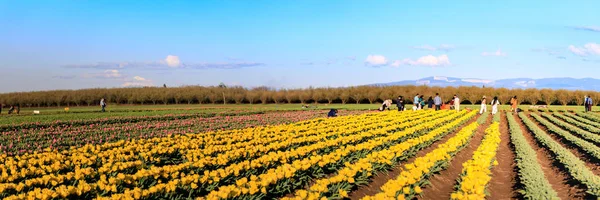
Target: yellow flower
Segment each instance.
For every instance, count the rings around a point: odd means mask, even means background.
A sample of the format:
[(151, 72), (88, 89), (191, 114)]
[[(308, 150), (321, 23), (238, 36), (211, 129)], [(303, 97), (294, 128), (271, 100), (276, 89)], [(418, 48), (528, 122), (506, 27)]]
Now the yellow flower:
[(415, 193), (420, 194), (422, 191), (420, 187), (419, 186), (415, 186), (414, 191), (415, 189)]
[(410, 188), (408, 187), (404, 187), (403, 189), (403, 193), (406, 194), (410, 194)]
[(339, 192), (340, 196), (344, 198), (348, 197), (348, 193), (344, 190), (341, 189), (337, 192)]

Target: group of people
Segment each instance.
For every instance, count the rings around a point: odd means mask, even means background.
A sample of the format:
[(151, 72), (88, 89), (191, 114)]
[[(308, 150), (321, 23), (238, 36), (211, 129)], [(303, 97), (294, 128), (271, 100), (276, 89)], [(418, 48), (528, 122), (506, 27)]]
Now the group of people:
[[(458, 111), (460, 110), (460, 100), (458, 95), (454, 95), (454, 97), (449, 101), (445, 103), (442, 102), (442, 99), (437, 92), (435, 97), (431, 96), (426, 100), (424, 99), (424, 95), (417, 94), (413, 99), (413, 105), (412, 110), (419, 110), (428, 108), (430, 109), (435, 108), (435, 110), (450, 109), (454, 109)], [(403, 96), (398, 96), (396, 103), (398, 111), (402, 111), (406, 110), (405, 103)], [(393, 102), (389, 98), (382, 103), (382, 105), (378, 110), (382, 111), (386, 109), (389, 110)]]
[[(500, 103), (497, 96), (493, 98), (491, 102), (492, 108), (492, 115), (496, 114), (498, 111), (498, 105), (500, 105)], [(487, 100), (486, 96), (483, 96), (481, 102), (481, 107), (479, 113), (482, 114), (485, 112), (487, 112)]]
[[(19, 114), (20, 112), (20, 105), (18, 104), (16, 105), (12, 106), (14, 105), (9, 106), (8, 114), (12, 114), (14, 113)], [(0, 114), (2, 113), (2, 109), (3, 105), (1, 103), (0, 105)]]
[(589, 112), (592, 111), (593, 102), (591, 96), (585, 96), (584, 103), (584, 108), (585, 112)]
[[(413, 105), (412, 109), (414, 111), (428, 108), (430, 109), (435, 108), (435, 110), (448, 110), (453, 109), (460, 112), (460, 98), (455, 94), (451, 100), (444, 103), (438, 93), (436, 93), (435, 97), (430, 96), (427, 100), (424, 99), (424, 95), (416, 94), (413, 99)], [(498, 111), (498, 106), (501, 104), (496, 95), (489, 103), (490, 103), (492, 107), (492, 115), (496, 114)], [(510, 101), (511, 107), (511, 111), (516, 113), (520, 111), (518, 107), (518, 101), (517, 96), (513, 96)], [(398, 111), (402, 111), (406, 110), (405, 106), (405, 102), (402, 96), (398, 96), (396, 103), (397, 105)], [(481, 107), (479, 113), (482, 114), (487, 111), (487, 107), (488, 103), (486, 95), (481, 98)], [(384, 111), (385, 109), (389, 110), (393, 101), (389, 99), (384, 101), (382, 105), (379, 109), (380, 111)], [(591, 98), (586, 97), (586, 102), (590, 105), (586, 104), (586, 110), (589, 108), (591, 111)]]

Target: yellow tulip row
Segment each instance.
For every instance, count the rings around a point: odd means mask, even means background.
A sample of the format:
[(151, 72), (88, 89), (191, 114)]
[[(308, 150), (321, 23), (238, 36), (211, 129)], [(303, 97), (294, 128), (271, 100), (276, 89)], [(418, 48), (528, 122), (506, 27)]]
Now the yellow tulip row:
[(397, 178), (388, 181), (380, 188), (381, 192), (375, 195), (363, 197), (364, 200), (377, 199), (388, 199), (392, 198), (397, 199), (404, 199), (406, 195), (409, 197), (412, 195), (420, 193), (421, 191), (419, 184), (440, 162), (446, 162), (452, 158), (453, 154), (457, 152), (462, 147), (467, 144), (474, 134), (475, 131), (479, 125), (477, 122), (473, 122), (462, 129), (453, 137), (448, 140), (444, 143), (440, 145), (434, 150), (421, 157), (416, 158), (413, 162), (403, 166), (404, 169)]
[[(414, 117), (404, 118), (394, 117), (388, 122), (382, 124), (378, 124), (374, 127), (370, 127), (370, 129), (353, 129), (348, 130), (343, 134), (338, 133), (340, 137), (333, 139), (334, 140), (327, 139), (321, 142), (307, 146), (300, 147), (296, 149), (287, 151), (273, 152), (252, 160), (251, 162), (248, 160), (233, 164), (226, 167), (210, 171), (206, 170), (204, 171), (204, 175), (199, 178), (199, 184), (207, 183), (211, 184), (230, 175), (238, 176), (240, 171), (249, 169), (262, 167), (270, 163), (278, 161), (285, 163), (289, 162), (289, 160), (311, 152), (329, 147), (342, 145), (362, 140), (362, 139), (387, 133), (388, 132), (376, 131), (369, 131), (380, 126), (391, 126), (395, 124), (418, 119), (423, 116), (433, 115), (435, 113), (426, 113), (426, 115), (418, 115)], [(169, 174), (176, 173), (183, 170), (187, 170), (191, 167), (201, 168), (205, 166), (205, 162), (190, 162), (158, 170), (141, 170), (132, 175), (124, 175), (124, 180), (138, 180), (147, 177), (159, 176), (161, 174)]]
[[(351, 135), (344, 135), (332, 140), (326, 140), (322, 142), (288, 151), (273, 152), (255, 159), (234, 164), (231, 165), (222, 170), (217, 170), (209, 172), (210, 176), (207, 182), (217, 181), (232, 174), (236, 176), (242, 171), (267, 166), (271, 163), (278, 161), (281, 163), (288, 163), (293, 159), (298, 158), (304, 155), (308, 155), (313, 152), (327, 148), (351, 144), (368, 138), (386, 136), (394, 133), (386, 129), (375, 130), (373, 131), (359, 132), (355, 132)], [(404, 118), (404, 120), (393, 120), (387, 123), (382, 123), (375, 125), (379, 127), (393, 127), (396, 129), (405, 129), (415, 124), (405, 122), (415, 120), (415, 118), (410, 118), (408, 119)], [(422, 123), (428, 122), (439, 118), (451, 113), (444, 113), (444, 114), (432, 116), (433, 117), (426, 116), (422, 118), (416, 118)], [(202, 183), (206, 182), (205, 179), (201, 179)], [(394, 125), (401, 123), (397, 126)]]
[[(291, 159), (297, 158), (322, 149), (354, 143), (368, 138), (384, 136), (390, 134), (389, 130), (382, 129), (367, 131), (363, 130), (357, 131), (346, 131), (351, 133), (349, 134), (340, 134), (340, 137), (330, 140), (326, 140), (312, 145), (300, 147), (293, 150), (285, 151), (264, 155), (251, 161), (243, 161), (220, 169), (209, 171), (204, 171), (204, 176), (200, 176), (199, 183), (209, 183), (207, 184), (217, 183), (222, 179), (231, 175), (238, 176), (241, 171), (264, 167), (278, 161), (281, 163), (289, 163)], [(378, 127), (390, 127), (394, 126), (397, 129), (402, 129), (415, 124), (405, 122), (417, 120), (427, 121), (434, 120), (447, 115), (452, 113), (451, 112), (439, 113), (432, 117), (428, 117), (436, 113), (431, 112), (426, 115), (422, 115), (411, 118), (403, 118), (395, 117), (389, 122), (381, 124), (377, 124)], [(137, 174), (130, 178), (135, 179), (144, 178), (141, 176), (135, 177)], [(173, 173), (169, 171), (161, 171), (161, 173)], [(144, 176), (151, 176), (155, 174), (144, 174)], [(178, 168), (173, 169), (179, 171), (184, 169)], [(191, 164), (196, 166), (196, 163)], [(424, 118), (419, 117), (424, 116)]]
[[(68, 190), (78, 193), (91, 191), (97, 188), (104, 191), (117, 192), (115, 188), (121, 182), (127, 182), (131, 183), (135, 180), (141, 177), (148, 177), (148, 173), (155, 174), (154, 178), (158, 178), (158, 176), (166, 177), (177, 178), (180, 170), (182, 169), (175, 166), (168, 166), (168, 165), (159, 169), (152, 167), (148, 170), (142, 169), (138, 171), (143, 173), (137, 173), (132, 176), (120, 173), (115, 177), (111, 177), (107, 180), (100, 179), (96, 184), (87, 184), (92, 188), (86, 191)], [(87, 177), (94, 177), (89, 174), (80, 174), (81, 171), (92, 171), (93, 175), (98, 175), (97, 172), (110, 172), (107, 169), (100, 167), (101, 170), (89, 168), (78, 169), (79, 166), (74, 164), (76, 163), (71, 161), (70, 165), (75, 165), (75, 169), (75, 173), (59, 174), (58, 175), (52, 174), (32, 179), (27, 179), (29, 184), (33, 185), (37, 184), (44, 185), (50, 183), (54, 185), (67, 180), (81, 180)], [(121, 154), (133, 155), (136, 153), (130, 153), (134, 150), (146, 149), (152, 142), (154, 145), (162, 146), (161, 141), (169, 142), (169, 140), (173, 140), (173, 138), (155, 138), (149, 140), (141, 146), (141, 142), (136, 146), (130, 144), (126, 146), (131, 147), (128, 151), (122, 151)], [(112, 171), (120, 170), (134, 166), (139, 166), (143, 164), (138, 160), (129, 163), (131, 166), (113, 166)], [(28, 185), (20, 184), (9, 184), (2, 188), (2, 192), (5, 189), (22, 189)], [(111, 159), (122, 157), (116, 150), (113, 155), (108, 155), (104, 152), (98, 152), (104, 155), (97, 155), (100, 156), (108, 157)], [(65, 158), (66, 156), (57, 153), (55, 158), (60, 157), (69, 162), (68, 158), (83, 160), (81, 158), (72, 156)], [(419, 116), (423, 115), (422, 111), (413, 113), (407, 112), (406, 116)], [(176, 144), (182, 147), (193, 147), (188, 140), (187, 142)], [(360, 121), (362, 116), (355, 116), (356, 119), (352, 120), (355, 124)], [(40, 192), (40, 190), (36, 189), (29, 193), (33, 195)], [(46, 189), (42, 189), (48, 193), (57, 192), (55, 191), (49, 191)], [(172, 171), (172, 174), (164, 173), (167, 171)], [(162, 152), (168, 152), (172, 150), (162, 150)], [(98, 157), (93, 157), (89, 160), (94, 160)], [(174, 150), (182, 150), (179, 147)], [(393, 116), (398, 118), (398, 114)], [(50, 157), (45, 157), (48, 159), (53, 159)], [(26, 170), (21, 167), (21, 171)], [(186, 136), (182, 136), (181, 138), (188, 137)], [(159, 149), (155, 147), (153, 150)], [(376, 120), (375, 118), (370, 121)], [(107, 144), (110, 146), (113, 144)], [(123, 142), (118, 143), (123, 144)]]
[(349, 191), (341, 189), (337, 191), (330, 191), (328, 188), (332, 185), (344, 182), (355, 184), (355, 178), (358, 174), (365, 173), (370, 177), (374, 170), (373, 165), (382, 164), (392, 164), (392, 161), (402, 156), (410, 150), (433, 141), (447, 133), (454, 128), (475, 116), (476, 112), (470, 112), (456, 120), (442, 126), (426, 134), (419, 137), (410, 139), (406, 141), (390, 147), (389, 149), (373, 152), (354, 163), (348, 165), (342, 169), (334, 176), (317, 180), (308, 190), (298, 190), (292, 198), (282, 198), (287, 200), (296, 199), (319, 199), (325, 192), (333, 196), (338, 195), (343, 198), (348, 197), (347, 195)]
[[(98, 170), (102, 173), (110, 171), (116, 171), (124, 166), (135, 167), (134, 163), (139, 163), (139, 160), (130, 160), (142, 158), (145, 160), (153, 160), (152, 155), (160, 154), (188, 149), (198, 148), (198, 139), (186, 143), (191, 145), (187, 147), (177, 146), (179, 149), (174, 148), (175, 144), (182, 144), (186, 140), (192, 140), (187, 136), (178, 136), (175, 138), (142, 140), (124, 143), (124, 141), (116, 142), (124, 148), (109, 149), (101, 148), (93, 148), (96, 149), (104, 149), (104, 151), (100, 151), (95, 155), (91, 155), (86, 151), (95, 151), (87, 149), (89, 147), (83, 147), (84, 151), (78, 151), (86, 154), (83, 155), (75, 153), (70, 155), (61, 154), (53, 152), (42, 153), (34, 158), (19, 160), (20, 156), (15, 159), (7, 159), (5, 163), (0, 166), (0, 182), (10, 182), (27, 177), (31, 177), (47, 175), (57, 171), (79, 165), (102, 165)], [(277, 137), (265, 137), (268, 138), (275, 138), (282, 141), (289, 141), (289, 135), (281, 134), (282, 130), (287, 130), (276, 126), (277, 130), (268, 132), (278, 132)], [(289, 130), (308, 130), (314, 128), (312, 123), (302, 123), (302, 126), (295, 126), (295, 129), (286, 129)], [(186, 155), (186, 159), (191, 160), (203, 156), (195, 151)], [(228, 152), (228, 155), (240, 155), (248, 151), (244, 148), (237, 148), (235, 152)], [(293, 135), (297, 137), (310, 134), (318, 134), (318, 132), (312, 131), (306, 131), (301, 134)], [(253, 146), (249, 144), (243, 144), (253, 148), (262, 148), (259, 146)], [(270, 148), (264, 148), (257, 151), (268, 151)], [(339, 118), (329, 121), (341, 122)], [(275, 140), (269, 140), (262, 143), (271, 143)], [(367, 115), (360, 117), (374, 117), (374, 115)], [(97, 159), (101, 159), (101, 163), (97, 163)], [(410, 115), (418, 115), (423, 113), (409, 114)], [(115, 146), (110, 143), (105, 146)], [(233, 140), (226, 143), (231, 143), (236, 142)], [(44, 163), (49, 163), (49, 165), (44, 165)], [(325, 122), (322, 124), (331, 124)], [(344, 126), (335, 126), (338, 128)], [(330, 133), (331, 136), (336, 133)], [(316, 125), (317, 128), (322, 126)]]
[[(324, 155), (315, 155), (301, 160), (297, 160), (290, 164), (285, 164), (257, 176), (256, 180), (252, 180), (242, 184), (237, 184), (222, 186), (217, 189), (210, 192), (206, 197), (207, 199), (226, 198), (230, 198), (247, 194), (254, 194), (259, 191), (265, 191), (270, 186), (280, 180), (293, 177), (298, 171), (305, 171), (314, 165), (323, 166), (338, 162), (345, 157), (359, 151), (368, 150), (375, 148), (411, 135), (418, 131), (430, 129), (436, 127), (445, 122), (453, 119), (464, 113), (457, 113), (429, 123), (423, 123), (416, 121), (412, 121), (407, 123), (414, 123), (420, 125), (415, 126), (385, 137), (373, 139), (360, 144), (349, 146), (345, 146), (338, 149), (331, 153)], [(395, 129), (395, 127), (389, 127), (389, 129)]]
[(486, 134), (481, 144), (474, 153), (472, 159), (464, 163), (461, 177), (459, 181), (460, 183), (458, 190), (451, 195), (451, 199), (456, 199), (458, 200), (463, 199), (467, 200), (472, 199), (485, 199), (485, 189), (487, 184), (491, 179), (491, 168), (499, 163), (495, 159), (497, 150), (500, 142), (499, 122), (494, 122), (485, 132)]

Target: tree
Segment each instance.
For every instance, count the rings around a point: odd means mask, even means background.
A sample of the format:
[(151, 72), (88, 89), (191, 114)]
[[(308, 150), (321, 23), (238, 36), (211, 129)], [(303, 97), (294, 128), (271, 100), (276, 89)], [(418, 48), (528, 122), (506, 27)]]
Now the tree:
[(351, 92), (351, 96), (353, 100), (354, 100), (356, 104), (359, 104), (361, 100), (363, 100), (365, 95), (364, 94), (361, 88), (356, 87), (352, 87), (350, 90)]
[(372, 87), (368, 89), (368, 92), (366, 96), (367, 96), (367, 100), (368, 100), (370, 104), (372, 104), (378, 99), (381, 92), (381, 89), (378, 87)]
[(570, 100), (568, 91), (561, 89), (562, 90), (558, 90), (555, 92), (557, 100), (561, 103), (561, 105), (565, 106), (569, 103), (569, 99)]
[(342, 104), (346, 104), (349, 100), (350, 102), (350, 90), (346, 88), (340, 88), (341, 92), (340, 91), (339, 97), (342, 102)]

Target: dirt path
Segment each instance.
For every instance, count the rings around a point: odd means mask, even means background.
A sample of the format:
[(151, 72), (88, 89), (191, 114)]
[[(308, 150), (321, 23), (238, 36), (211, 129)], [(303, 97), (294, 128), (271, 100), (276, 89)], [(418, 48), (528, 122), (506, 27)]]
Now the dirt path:
[(509, 199), (516, 198), (515, 186), (516, 184), (516, 167), (514, 150), (510, 142), (510, 135), (506, 118), (505, 113), (501, 112), (500, 130), (501, 134), (501, 140), (499, 148), (497, 153), (496, 158), (499, 164), (492, 169), (492, 178), (489, 183), (487, 191), (489, 192), (489, 199)]
[[(562, 170), (553, 163), (554, 160), (553, 157), (547, 149), (541, 147), (527, 127), (517, 115), (514, 115), (515, 119), (520, 125), (526, 139), (531, 147), (535, 150), (537, 154), (538, 162), (541, 166), (543, 171), (546, 178), (552, 186), (552, 187), (557, 193), (559, 198), (564, 199), (582, 199), (585, 195), (585, 191), (576, 187), (578, 186), (568, 184), (568, 182), (571, 178), (566, 172)], [(529, 118), (533, 121), (536, 122), (535, 119)], [(539, 127), (543, 128), (542, 126)]]
[[(600, 160), (599, 160), (588, 154), (582, 149), (564, 139), (560, 136), (547, 130), (547, 128), (541, 124), (534, 118), (529, 115), (527, 116), (550, 136), (555, 141), (559, 143), (563, 148), (568, 149), (571, 153), (575, 155), (583, 161), (588, 169), (589, 169), (596, 175), (600, 175)], [(561, 128), (561, 130), (568, 132), (570, 132), (566, 130)], [(557, 125), (551, 122), (549, 123), (551, 123), (558, 127)]]
[(461, 173), (463, 168), (462, 164), (471, 159), (473, 155), (475, 150), (479, 147), (485, 134), (485, 129), (488, 128), (493, 118), (489, 116), (486, 122), (478, 127), (473, 137), (467, 146), (466, 146), (454, 156), (450, 162), (448, 167), (437, 174), (434, 174), (429, 180), (431, 184), (424, 186), (423, 190), (422, 195), (419, 199), (450, 199), (451, 193), (455, 191), (454, 186)]
[(439, 140), (435, 142), (431, 145), (425, 148), (420, 151), (418, 151), (416, 155), (404, 161), (401, 161), (397, 166), (387, 173), (379, 173), (370, 179), (370, 184), (362, 186), (355, 190), (349, 193), (349, 199), (359, 199), (365, 196), (370, 195), (374, 195), (380, 192), (380, 187), (384, 185), (388, 180), (396, 178), (402, 171), (401, 167), (405, 164), (413, 162), (417, 157), (422, 156), (436, 149), (439, 144), (442, 144), (455, 135), (464, 127), (476, 121), (477, 117), (477, 116), (465, 123), (459, 127), (454, 131), (452, 133), (448, 134)]

